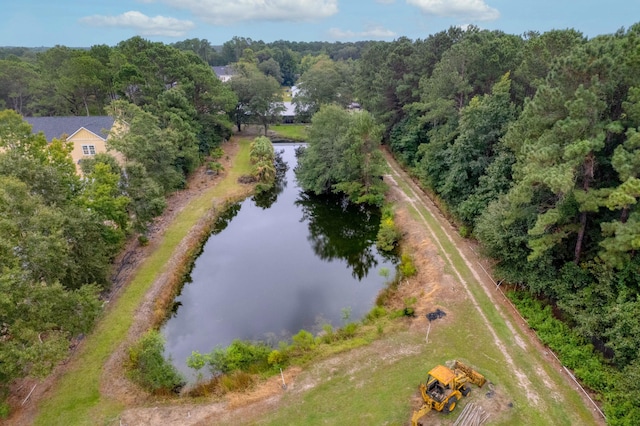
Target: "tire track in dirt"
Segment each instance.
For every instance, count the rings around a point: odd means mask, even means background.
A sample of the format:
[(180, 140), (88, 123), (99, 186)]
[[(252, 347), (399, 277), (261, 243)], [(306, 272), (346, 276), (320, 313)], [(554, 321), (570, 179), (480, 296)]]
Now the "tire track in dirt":
[[(507, 345), (500, 339), (492, 324), (486, 316), (470, 289), (469, 284), (462, 276), (460, 272), (455, 266), (450, 255), (445, 249), (441, 241), (423, 214), (421, 208), (427, 210), (435, 220), (441, 223), (443, 221), (438, 219), (437, 210), (433, 204), (421, 197), (413, 182), (400, 171), (395, 163), (387, 157), (387, 161), (393, 174), (384, 176), (406, 196), (406, 201), (414, 208), (431, 237), (440, 249), (442, 257), (447, 261), (457, 279), (465, 290), (471, 302), (478, 312), (497, 345), (510, 368), (513, 372), (522, 388), (526, 391), (526, 396), (530, 403), (536, 406), (540, 404), (541, 398), (533, 389), (533, 385), (525, 373), (518, 368), (507, 349)], [(460, 249), (459, 254), (469, 270), (478, 282), (482, 282), (473, 265)], [(396, 177), (407, 183), (407, 190), (411, 192), (407, 194), (405, 189), (400, 189)], [(450, 243), (457, 247), (450, 235), (450, 231), (443, 226), (442, 228)], [(499, 313), (509, 328), (513, 330), (512, 326), (500, 311)], [(495, 301), (491, 294), (487, 292), (485, 286), (482, 287), (495, 305)], [(545, 380), (546, 383), (552, 380)]]
[[(515, 375), (520, 382), (531, 383), (526, 374), (516, 368), (512, 357), (506, 350), (505, 343), (497, 337), (496, 333), (474, 298), (467, 283), (453, 265), (449, 254), (445, 252), (441, 242), (436, 235), (417, 205), (424, 208), (438, 224), (448, 240), (457, 250), (460, 257), (466, 264), (474, 279), (497, 309), (498, 313), (511, 333), (515, 344), (525, 352), (533, 350), (540, 352), (552, 368), (559, 370), (566, 383), (560, 383), (552, 379), (548, 372), (539, 364), (535, 366), (536, 376), (548, 390), (554, 400), (559, 401), (564, 399), (560, 386), (582, 390), (581, 398), (586, 406), (596, 406), (592, 409), (593, 419), (596, 424), (602, 425), (607, 424), (601, 410), (584, 389), (580, 386), (566, 369), (552, 353), (553, 357), (549, 359), (549, 349), (540, 342), (535, 334), (527, 328), (526, 321), (520, 316), (523, 323), (514, 325), (505, 311), (511, 311), (515, 315), (519, 315), (516, 309), (500, 291), (502, 297), (499, 301), (490, 290), (498, 285), (482, 264), (479, 255), (473, 247), (458, 240), (456, 231), (449, 221), (435, 204), (403, 169), (399, 165), (387, 150), (382, 151), (394, 176), (385, 176), (389, 178), (394, 178), (393, 183), (397, 185), (395, 179), (399, 179), (409, 188), (410, 194), (406, 193), (403, 188), (397, 187), (397, 192), (403, 196), (419, 215), (426, 229), (430, 233), (442, 252), (442, 258), (446, 259), (472, 301), (488, 326), (497, 344), (508, 361)], [(526, 390), (528, 398), (540, 402), (540, 397), (531, 387), (525, 385), (522, 389)]]

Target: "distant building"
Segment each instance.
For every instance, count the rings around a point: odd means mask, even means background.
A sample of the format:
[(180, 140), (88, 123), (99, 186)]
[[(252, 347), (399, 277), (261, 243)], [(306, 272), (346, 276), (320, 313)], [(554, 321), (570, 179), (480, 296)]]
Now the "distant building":
[(280, 112), (280, 114), (282, 118), (282, 122), (285, 123), (294, 123), (296, 114), (295, 113), (295, 105), (291, 102), (284, 102), (282, 103), (284, 106), (284, 110)]
[[(111, 131), (125, 127), (118, 124), (113, 117), (107, 116), (68, 116), (66, 117), (25, 117), (24, 120), (31, 124), (33, 133), (43, 133), (48, 142), (51, 142), (54, 138), (68, 141), (73, 143), (73, 150), (71, 155), (78, 171), (80, 173), (79, 163), (81, 159), (93, 156), (99, 153), (103, 153), (107, 152), (107, 140)], [(122, 161), (122, 155), (116, 152), (110, 152), (118, 161)]]
[(216, 75), (222, 82), (226, 82), (228, 81), (236, 74), (234, 69), (230, 66), (213, 66), (212, 68)]

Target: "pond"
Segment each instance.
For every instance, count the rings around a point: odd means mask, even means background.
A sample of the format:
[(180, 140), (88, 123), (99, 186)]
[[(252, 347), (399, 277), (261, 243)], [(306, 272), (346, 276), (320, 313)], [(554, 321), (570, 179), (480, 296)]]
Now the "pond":
[(192, 351), (207, 353), (216, 347), (225, 347), (235, 339), (264, 341), (274, 345), (303, 329), (316, 333), (327, 323), (339, 328), (346, 321), (361, 320), (374, 305), (377, 294), (388, 280), (380, 273), (385, 269), (394, 274), (396, 258), (378, 252), (375, 241), (380, 219), (379, 210), (350, 205), (337, 197), (316, 197), (305, 193), (298, 187), (293, 170), (296, 164), (295, 144), (276, 144), (275, 148), (289, 168), (282, 170), (282, 178), (276, 191), (263, 197), (254, 197), (232, 206), (220, 219), (195, 262), (188, 281), (175, 301), (174, 310), (162, 329), (166, 342), (166, 353), (181, 372), (192, 377), (185, 361)]

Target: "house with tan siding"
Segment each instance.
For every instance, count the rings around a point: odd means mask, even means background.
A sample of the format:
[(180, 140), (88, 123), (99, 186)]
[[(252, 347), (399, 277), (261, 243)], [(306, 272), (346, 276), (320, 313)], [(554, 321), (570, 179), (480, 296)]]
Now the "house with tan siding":
[[(106, 153), (109, 136), (111, 132), (123, 131), (125, 126), (115, 121), (114, 117), (106, 116), (71, 116), (69, 117), (25, 117), (24, 120), (31, 124), (33, 133), (43, 132), (46, 138), (50, 143), (54, 138), (65, 140), (73, 143), (73, 149), (71, 155), (78, 171), (80, 173), (79, 163), (81, 159), (90, 157), (100, 153)], [(120, 162), (123, 160), (122, 155), (114, 151), (108, 152)]]

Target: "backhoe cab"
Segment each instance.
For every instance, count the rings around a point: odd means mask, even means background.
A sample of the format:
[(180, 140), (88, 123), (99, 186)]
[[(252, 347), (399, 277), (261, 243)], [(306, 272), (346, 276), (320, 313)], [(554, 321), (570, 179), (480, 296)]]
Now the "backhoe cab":
[(426, 383), (421, 383), (420, 390), (424, 403), (422, 407), (413, 413), (412, 420), (412, 426), (418, 426), (420, 418), (422, 417), (432, 409), (446, 413), (452, 412), (457, 403), (463, 396), (467, 396), (472, 389), (466, 383), (472, 383), (482, 387), (486, 381), (484, 376), (459, 361), (456, 361), (453, 370), (445, 366), (440, 365), (429, 371)]

